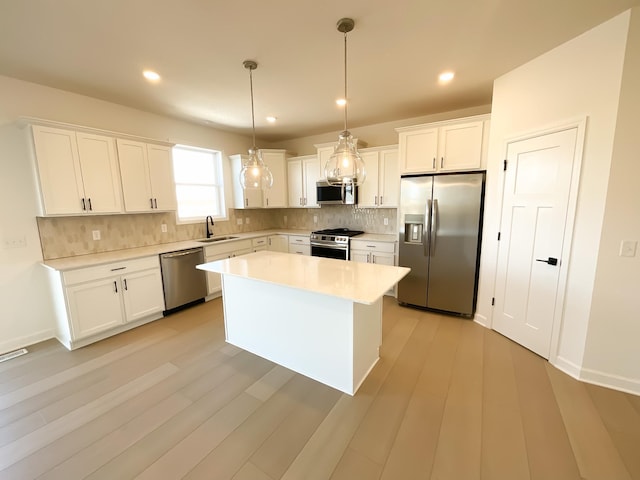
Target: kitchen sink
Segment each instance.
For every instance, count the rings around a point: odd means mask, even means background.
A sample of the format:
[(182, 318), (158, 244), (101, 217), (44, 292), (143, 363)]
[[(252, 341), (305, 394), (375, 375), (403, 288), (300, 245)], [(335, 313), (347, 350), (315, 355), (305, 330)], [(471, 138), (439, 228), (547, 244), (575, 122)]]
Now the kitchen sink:
[(239, 237), (233, 236), (222, 236), (220, 237), (214, 237), (206, 239), (198, 240), (198, 242), (203, 243), (212, 243), (227, 240), (236, 239)]

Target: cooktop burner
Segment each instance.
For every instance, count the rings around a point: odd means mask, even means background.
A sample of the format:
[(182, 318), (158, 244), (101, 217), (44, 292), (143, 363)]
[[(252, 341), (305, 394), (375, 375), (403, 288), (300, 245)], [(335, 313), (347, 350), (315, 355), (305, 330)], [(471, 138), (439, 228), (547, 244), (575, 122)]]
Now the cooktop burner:
[(351, 237), (359, 235), (364, 233), (363, 231), (353, 230), (346, 228), (335, 228), (331, 229), (326, 229), (312, 232), (313, 234), (322, 235), (331, 235)]

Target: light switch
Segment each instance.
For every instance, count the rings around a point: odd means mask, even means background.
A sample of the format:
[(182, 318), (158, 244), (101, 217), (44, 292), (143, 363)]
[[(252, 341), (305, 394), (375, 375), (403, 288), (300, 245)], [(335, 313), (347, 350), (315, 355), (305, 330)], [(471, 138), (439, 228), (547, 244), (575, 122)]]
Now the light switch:
[(620, 247), (619, 256), (624, 257), (634, 257), (636, 254), (637, 245), (637, 241), (627, 240), (622, 240)]

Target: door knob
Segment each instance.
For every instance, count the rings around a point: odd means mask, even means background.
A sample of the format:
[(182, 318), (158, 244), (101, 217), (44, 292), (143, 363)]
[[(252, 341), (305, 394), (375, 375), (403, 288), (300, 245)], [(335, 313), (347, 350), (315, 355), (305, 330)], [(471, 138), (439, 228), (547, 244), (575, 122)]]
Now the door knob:
[(543, 262), (553, 266), (556, 266), (558, 263), (558, 259), (553, 257), (547, 257), (549, 258), (545, 260), (543, 259), (536, 259), (536, 261), (541, 262)]

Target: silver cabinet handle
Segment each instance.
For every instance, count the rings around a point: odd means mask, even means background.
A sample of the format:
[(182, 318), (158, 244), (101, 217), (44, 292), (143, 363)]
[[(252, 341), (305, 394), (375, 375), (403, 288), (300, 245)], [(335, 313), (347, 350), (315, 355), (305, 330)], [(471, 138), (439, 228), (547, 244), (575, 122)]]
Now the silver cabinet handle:
[(429, 233), (431, 229), (431, 225), (432, 201), (427, 199), (427, 204), (426, 208), (425, 217), (427, 224), (426, 229), (423, 229), (423, 247), (425, 256), (429, 256), (430, 250), (430, 237)]

